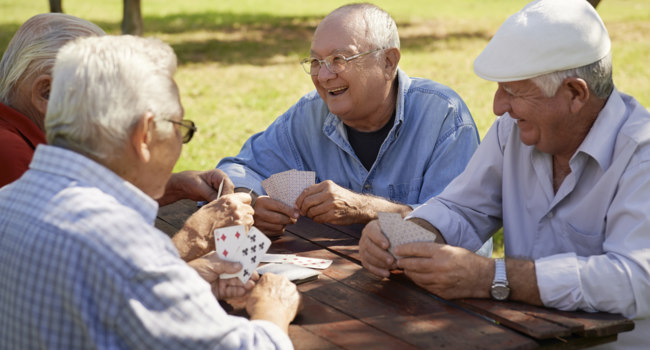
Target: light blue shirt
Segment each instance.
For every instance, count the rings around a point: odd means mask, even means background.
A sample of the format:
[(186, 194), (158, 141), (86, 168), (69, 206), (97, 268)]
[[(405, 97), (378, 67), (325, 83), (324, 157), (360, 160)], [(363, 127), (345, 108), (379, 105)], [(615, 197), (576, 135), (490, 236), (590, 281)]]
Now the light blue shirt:
[(451, 89), (438, 83), (423, 78), (410, 78), (402, 71), (398, 69), (398, 89), (394, 124), (380, 148), (377, 158), (369, 171), (364, 167), (348, 141), (346, 131), (342, 121), (328, 110), (327, 106), (315, 90), (307, 94), (263, 131), (249, 138), (237, 156), (225, 158), (216, 166), (227, 173), (237, 187), (247, 187), (259, 194), (265, 194), (260, 182), (275, 173), (293, 169), (316, 172), (316, 183), (329, 179), (343, 187), (359, 193), (365, 193), (383, 197), (396, 202), (416, 206), (442, 191), (449, 182), (463, 170), (479, 143), (479, 136), (474, 122), (467, 107), (460, 97)]
[(77, 153), (51, 146), (39, 145), (36, 151), (29, 170), (17, 181), (0, 189), (0, 349), (190, 349), (293, 348), (289, 339), (275, 324), (264, 321), (251, 321), (226, 314), (211, 292), (210, 286), (191, 268), (181, 260), (170, 239), (152, 226), (157, 210), (157, 203), (141, 191), (106, 168)]
[[(647, 318), (650, 314), (650, 113), (631, 97), (614, 90), (586, 137), (570, 161), (571, 171), (555, 194), (552, 185), (552, 157), (521, 142), (516, 122), (506, 114), (495, 122), (465, 170), (440, 194), (415, 210), (411, 216), (423, 218), (438, 228), (449, 244), (475, 249), (503, 225), (506, 257), (534, 259), (539, 291), (544, 305), (565, 310), (603, 311), (622, 314), (627, 317)], [(621, 348), (648, 347), (647, 336), (650, 331), (650, 319), (636, 321), (635, 331), (620, 334), (616, 346)]]

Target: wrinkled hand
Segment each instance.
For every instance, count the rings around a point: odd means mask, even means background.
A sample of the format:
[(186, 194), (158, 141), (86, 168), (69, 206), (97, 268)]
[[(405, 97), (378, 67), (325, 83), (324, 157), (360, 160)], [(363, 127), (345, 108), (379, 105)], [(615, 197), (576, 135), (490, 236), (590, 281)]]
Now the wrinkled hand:
[(390, 270), (397, 267), (395, 259), (387, 250), (390, 244), (387, 238), (382, 232), (378, 220), (373, 220), (364, 227), (359, 244), (359, 251), (362, 263), (364, 267), (374, 274), (385, 278), (390, 276)]
[(187, 220), (182, 228), (173, 238), (174, 243), (178, 250), (182, 258), (186, 261), (192, 260), (209, 252), (215, 249), (214, 235), (213, 231), (217, 228), (238, 225), (244, 225), (248, 230), (253, 224), (253, 209), (250, 205), (251, 201), (250, 195), (243, 193), (230, 193), (232, 194), (223, 195), (220, 199), (213, 201), (202, 207)]
[(353, 192), (338, 185), (329, 179), (320, 183), (311, 186), (305, 189), (299, 196), (296, 201), (296, 206), (299, 210), (301, 215), (308, 217), (319, 223), (327, 223), (339, 225), (346, 225), (366, 222), (372, 218), (372, 214), (368, 213), (366, 204), (363, 199), (363, 195)]
[(295, 317), (301, 305), (301, 298), (296, 286), (285, 277), (269, 273), (265, 273), (259, 280), (251, 292), (246, 305), (246, 310), (252, 319), (260, 319), (273, 322), (286, 332), (288, 333), (288, 325)]
[(191, 267), (195, 269), (199, 275), (211, 285), (213, 293), (217, 299), (223, 299), (242, 296), (255, 286), (255, 281), (259, 280), (259, 275), (255, 272), (251, 278), (244, 285), (238, 278), (220, 279), (219, 276), (224, 273), (237, 273), (242, 267), (240, 263), (234, 262), (230, 262), (219, 259), (217, 253), (213, 251), (199, 258), (193, 260), (188, 263)]
[(186, 171), (172, 174), (166, 185), (165, 194), (158, 201), (160, 206), (166, 205), (181, 199), (188, 199), (196, 201), (212, 201), (217, 199), (218, 189), (223, 181), (222, 195), (233, 193), (234, 189), (234, 185), (228, 176), (222, 171), (218, 169), (213, 169), (205, 171)]
[(254, 215), (254, 225), (257, 228), (268, 236), (279, 236), (284, 232), (286, 225), (293, 224), (297, 221), (299, 214), (297, 210), (279, 201), (273, 199), (268, 196), (260, 196), (255, 200)]
[(468, 298), (484, 298), (488, 296), (492, 274), (490, 273), (491, 259), (480, 256), (463, 248), (431, 242), (419, 242), (401, 245), (395, 248), (394, 253), (400, 257), (397, 262), (398, 267), (404, 269), (405, 274), (421, 287), (445, 299)]

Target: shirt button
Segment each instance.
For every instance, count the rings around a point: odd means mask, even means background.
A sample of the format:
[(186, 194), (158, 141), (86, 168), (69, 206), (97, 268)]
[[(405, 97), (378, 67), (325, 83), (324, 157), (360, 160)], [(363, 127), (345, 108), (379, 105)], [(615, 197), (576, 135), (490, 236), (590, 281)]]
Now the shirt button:
[(553, 212), (549, 212), (546, 216), (548, 219), (552, 219), (554, 215), (553, 216)]
[(369, 190), (371, 187), (372, 186), (368, 183), (367, 182), (364, 186), (365, 191), (366, 190)]

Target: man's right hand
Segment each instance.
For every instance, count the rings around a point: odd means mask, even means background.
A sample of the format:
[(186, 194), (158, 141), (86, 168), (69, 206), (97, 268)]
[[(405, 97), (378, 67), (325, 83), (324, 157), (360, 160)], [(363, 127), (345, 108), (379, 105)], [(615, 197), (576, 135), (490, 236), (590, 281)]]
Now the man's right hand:
[(259, 196), (256, 200), (254, 206), (254, 226), (260, 230), (268, 236), (279, 236), (284, 232), (286, 225), (297, 223), (296, 222), (299, 216), (298, 210), (292, 207), (288, 206), (281, 202), (273, 199), (268, 196)]
[(259, 280), (251, 292), (247, 300), (246, 309), (252, 321), (258, 319), (273, 322), (287, 333), (290, 322), (295, 318), (301, 303), (301, 298), (296, 286), (285, 277), (269, 273), (265, 273)]
[(362, 236), (359, 243), (359, 252), (363, 266), (372, 273), (381, 277), (390, 277), (390, 269), (396, 268), (396, 262), (392, 255), (388, 252), (388, 249), (390, 244), (388, 240), (381, 230), (378, 220), (373, 220), (365, 226), (362, 232)]
[(190, 261), (202, 256), (215, 249), (214, 235), (213, 232), (216, 228), (238, 225), (243, 225), (249, 228), (253, 225), (253, 209), (250, 205), (251, 201), (250, 195), (243, 193), (231, 193), (220, 198), (205, 205), (195, 213), (189, 217), (181, 229), (172, 239), (182, 259), (186, 261)]

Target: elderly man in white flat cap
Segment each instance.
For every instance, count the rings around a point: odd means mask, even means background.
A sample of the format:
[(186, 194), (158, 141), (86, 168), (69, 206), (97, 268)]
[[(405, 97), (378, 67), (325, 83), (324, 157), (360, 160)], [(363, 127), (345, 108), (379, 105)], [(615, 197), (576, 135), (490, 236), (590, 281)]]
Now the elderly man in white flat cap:
[[(366, 226), (360, 244), (361, 257), (365, 267), (379, 276), (388, 276), (391, 268), (400, 267), (418, 285), (444, 298), (481, 298), (508, 299), (565, 310), (605, 311), (636, 319), (635, 331), (619, 335), (615, 348), (647, 348), (650, 328), (650, 210), (650, 113), (633, 98), (618, 91), (613, 85), (610, 41), (606, 28), (594, 9), (585, 0), (540, 0), (531, 3), (506, 20), (473, 65), (477, 76), (498, 83), (493, 105), (494, 113), (499, 116), (463, 172), (440, 194), (416, 209), (407, 218), (438, 233), (438, 243), (405, 244), (394, 249), (399, 258), (395, 263), (386, 249), (389, 244), (375, 220)], [(504, 230), (505, 259), (489, 259), (473, 253), (502, 226)]]

